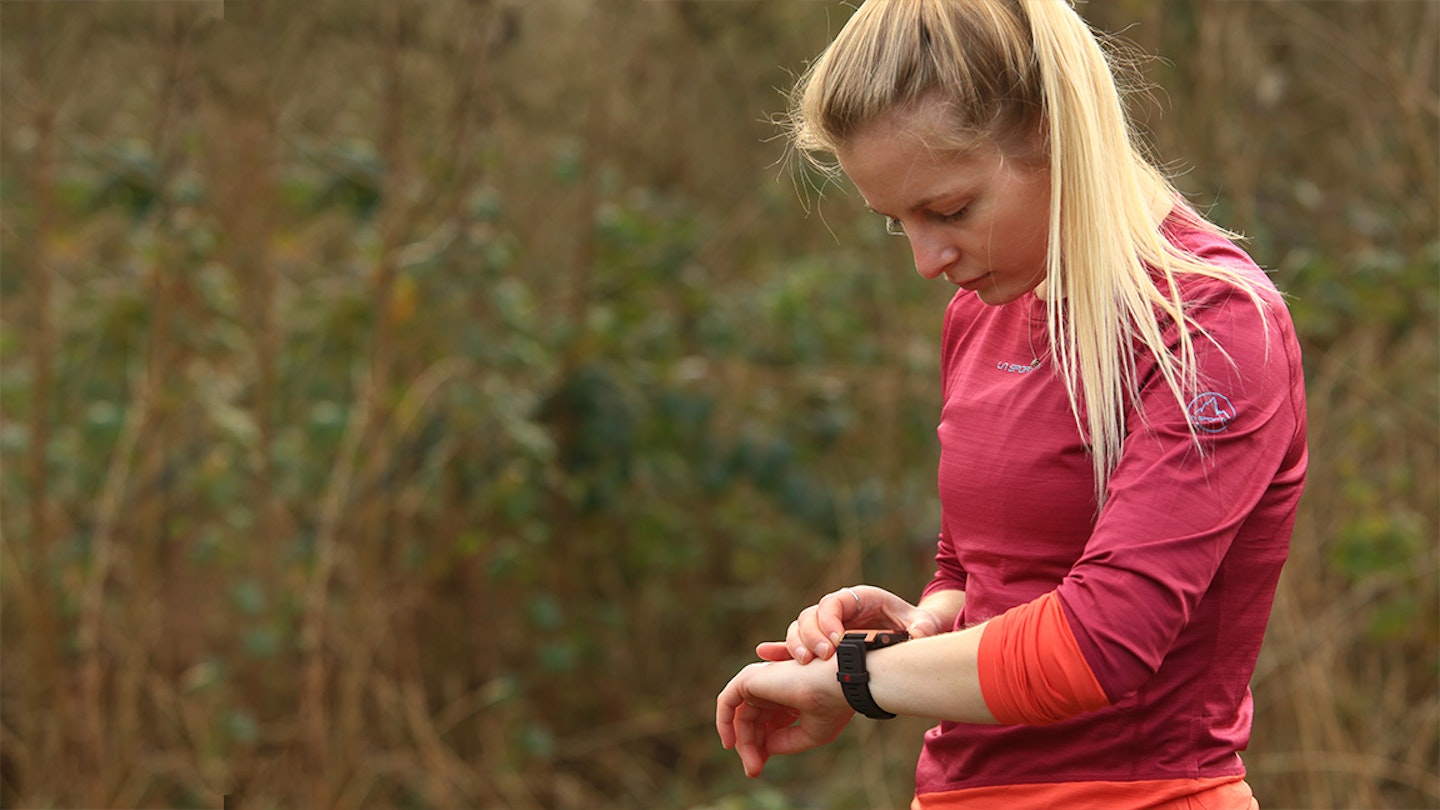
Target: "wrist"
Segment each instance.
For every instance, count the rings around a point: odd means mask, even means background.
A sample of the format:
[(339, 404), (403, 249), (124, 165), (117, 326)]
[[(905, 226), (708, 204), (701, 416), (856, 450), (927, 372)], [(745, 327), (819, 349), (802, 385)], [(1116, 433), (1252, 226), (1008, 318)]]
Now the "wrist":
[(890, 719), (897, 715), (880, 707), (875, 701), (870, 689), (870, 674), (866, 665), (866, 652), (900, 643), (908, 639), (908, 634), (896, 631), (859, 631), (845, 634), (837, 644), (835, 677), (841, 688), (841, 692), (846, 702), (853, 710), (873, 719)]

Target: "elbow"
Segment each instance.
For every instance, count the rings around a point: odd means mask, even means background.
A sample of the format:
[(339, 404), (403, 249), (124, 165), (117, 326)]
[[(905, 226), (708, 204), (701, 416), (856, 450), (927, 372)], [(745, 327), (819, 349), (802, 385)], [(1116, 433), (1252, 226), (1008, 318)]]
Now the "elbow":
[(1110, 697), (1097, 680), (1082, 652), (1056, 593), (1051, 592), (1029, 603), (1019, 606), (987, 623), (980, 642), (977, 662), (982, 694), (991, 713), (1002, 724), (1043, 724), (1054, 723), (1110, 705)]

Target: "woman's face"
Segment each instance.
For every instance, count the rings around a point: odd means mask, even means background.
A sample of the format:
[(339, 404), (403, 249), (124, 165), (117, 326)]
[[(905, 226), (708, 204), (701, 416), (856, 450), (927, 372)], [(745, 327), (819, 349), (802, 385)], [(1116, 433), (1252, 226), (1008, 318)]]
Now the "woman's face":
[(892, 111), (864, 127), (836, 152), (842, 168), (859, 190), (869, 208), (887, 218), (887, 227), (908, 237), (919, 274), (928, 280), (940, 277), (977, 294), (985, 304), (998, 305), (1011, 302), (1038, 285), (1045, 277), (1050, 203), (1050, 174), (1042, 161), (1008, 157), (994, 146), (982, 145), (963, 154), (926, 146), (926, 135), (942, 122), (935, 104), (914, 109)]

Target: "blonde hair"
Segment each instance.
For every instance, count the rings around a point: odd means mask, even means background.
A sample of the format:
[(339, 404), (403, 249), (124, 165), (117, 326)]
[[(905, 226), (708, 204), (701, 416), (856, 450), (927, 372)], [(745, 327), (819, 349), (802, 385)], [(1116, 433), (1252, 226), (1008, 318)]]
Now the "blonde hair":
[[(1150, 163), (1129, 121), (1112, 66), (1096, 35), (1065, 0), (868, 0), (796, 84), (787, 123), (794, 148), (824, 167), (818, 155), (833, 154), (864, 127), (892, 110), (939, 102), (948, 116), (947, 146), (958, 151), (987, 143), (1015, 153), (1043, 132), (1051, 186), (1047, 271), (1044, 286), (1048, 333), (1078, 428), (1091, 449), (1098, 503), (1104, 503), (1106, 484), (1123, 451), (1127, 403), (1139, 408), (1135, 346), (1154, 354), (1158, 369), (1183, 412), (1199, 384), (1194, 342), (1209, 337), (1188, 315), (1176, 278), (1185, 273), (1221, 280), (1245, 291), (1265, 318), (1265, 306), (1253, 281), (1235, 269), (1209, 264), (1173, 246), (1157, 226), (1154, 205), (1175, 203), (1181, 216), (1196, 226), (1230, 237), (1182, 201), (1172, 184)], [(1179, 324), (1177, 352), (1166, 348), (1165, 322)]]

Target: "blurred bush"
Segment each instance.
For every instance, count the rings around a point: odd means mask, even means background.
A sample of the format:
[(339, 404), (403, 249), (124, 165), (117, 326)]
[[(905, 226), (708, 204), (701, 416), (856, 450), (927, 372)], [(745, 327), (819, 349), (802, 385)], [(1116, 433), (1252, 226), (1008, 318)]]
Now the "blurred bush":
[[(712, 697), (728, 676), (818, 594), (861, 579), (915, 594), (927, 576), (938, 511), (933, 485), (938, 326), (946, 291), (909, 275), (907, 250), (840, 189), (821, 199), (773, 136), (781, 92), (845, 19), (847, 4), (475, 0), (421, 4), (255, 3), (1, 4), (0, 379), (3, 558), (0, 781), (5, 806), (212, 807), (227, 793), (250, 807), (892, 807), (906, 804), (922, 723), (856, 727), (832, 748), (775, 764), (763, 782), (747, 784), (711, 731)], [(1311, 404), (1312, 479), (1259, 671), (1251, 779), (1264, 806), (1416, 806), (1437, 802), (1437, 263), (1436, 6), (1426, 4), (1131, 2), (1083, 8), (1096, 23), (1168, 58), (1144, 66), (1161, 90), (1138, 108), (1162, 157), (1182, 160), (1181, 186), (1249, 245), (1288, 293), (1306, 345)]]

